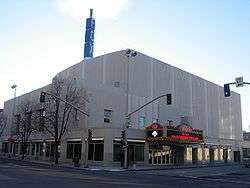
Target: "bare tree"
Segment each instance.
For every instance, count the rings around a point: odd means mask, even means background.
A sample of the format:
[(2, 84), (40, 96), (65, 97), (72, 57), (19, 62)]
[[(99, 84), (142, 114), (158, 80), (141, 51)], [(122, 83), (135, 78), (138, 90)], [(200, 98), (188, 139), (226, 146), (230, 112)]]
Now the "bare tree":
[(0, 137), (1, 137), (7, 125), (7, 118), (1, 110), (0, 115)]
[(36, 131), (37, 129), (37, 125), (34, 123), (37, 117), (34, 105), (32, 105), (30, 101), (27, 98), (24, 102), (17, 106), (17, 114), (15, 115), (15, 119), (14, 123), (16, 127), (15, 128), (15, 134), (17, 138), (16, 139), (21, 141), (21, 149), (22, 159), (24, 159), (27, 151), (27, 147), (29, 139), (32, 133)]
[[(46, 122), (44, 127), (47, 132), (54, 138), (54, 142), (55, 146), (54, 148), (55, 164), (58, 164), (59, 155), (58, 148), (61, 142), (62, 138), (66, 132), (71, 129), (68, 128), (70, 118), (76, 113), (76, 110), (71, 106), (61, 101), (57, 98), (50, 95), (46, 96), (46, 102), (44, 103), (45, 117)], [(64, 79), (59, 77), (55, 77), (51, 85), (49, 93), (50, 93), (78, 107), (84, 107), (85, 103), (85, 92), (81, 88), (77, 87), (76, 79)]]

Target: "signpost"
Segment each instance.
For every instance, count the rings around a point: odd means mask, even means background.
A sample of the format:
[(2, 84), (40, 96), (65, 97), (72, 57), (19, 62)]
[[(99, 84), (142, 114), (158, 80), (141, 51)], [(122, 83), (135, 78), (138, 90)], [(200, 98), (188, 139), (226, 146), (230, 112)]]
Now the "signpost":
[(244, 86), (243, 77), (236, 77), (235, 80), (236, 87), (243, 87)]

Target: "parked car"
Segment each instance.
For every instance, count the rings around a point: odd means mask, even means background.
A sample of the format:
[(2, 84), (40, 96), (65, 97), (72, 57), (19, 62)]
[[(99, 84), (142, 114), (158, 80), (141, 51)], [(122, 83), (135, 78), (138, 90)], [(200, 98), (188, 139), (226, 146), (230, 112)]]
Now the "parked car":
[(243, 158), (243, 163), (247, 169), (250, 165), (250, 156), (246, 156), (244, 157)]

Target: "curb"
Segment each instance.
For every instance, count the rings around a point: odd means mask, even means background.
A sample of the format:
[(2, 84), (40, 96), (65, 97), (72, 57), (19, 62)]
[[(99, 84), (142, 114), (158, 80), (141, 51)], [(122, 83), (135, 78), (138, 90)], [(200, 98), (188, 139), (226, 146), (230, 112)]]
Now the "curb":
[(186, 165), (180, 166), (167, 166), (159, 167), (151, 168), (153, 167), (143, 168), (136, 168), (122, 169), (118, 168), (108, 169), (104, 169), (96, 167), (91, 168), (87, 167), (88, 168), (83, 167), (65, 166), (67, 165), (59, 164), (58, 165), (51, 163), (45, 163), (37, 161), (22, 160), (13, 158), (9, 158), (0, 156), (0, 159), (5, 159), (11, 161), (11, 160), (14, 161), (21, 162), (32, 165), (33, 166), (42, 166), (54, 168), (74, 169), (76, 170), (95, 171), (104, 171), (113, 172), (138, 171), (149, 171), (164, 170), (181, 169), (200, 168), (220, 167), (225, 166), (231, 166), (242, 165), (238, 163), (221, 164), (203, 165), (192, 165), (184, 166)]
[(203, 168), (218, 167), (227, 166), (231, 166), (242, 165), (238, 163), (231, 163), (229, 164), (221, 164), (205, 165), (201, 165), (185, 166), (186, 165), (180, 166), (170, 166), (164, 167), (152, 168), (148, 167), (150, 168), (134, 169), (127, 169), (127, 171), (148, 171), (163, 170), (167, 170), (180, 169), (184, 169), (199, 168)]

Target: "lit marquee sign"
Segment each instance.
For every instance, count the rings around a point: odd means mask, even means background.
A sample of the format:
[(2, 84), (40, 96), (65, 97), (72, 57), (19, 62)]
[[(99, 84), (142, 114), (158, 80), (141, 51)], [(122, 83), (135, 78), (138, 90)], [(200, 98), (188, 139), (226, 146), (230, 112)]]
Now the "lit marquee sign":
[(151, 137), (155, 138), (158, 137), (162, 137), (163, 135), (163, 128), (160, 124), (156, 123), (154, 123), (150, 125), (146, 128), (147, 130), (147, 137)]
[(158, 141), (162, 143), (167, 142), (187, 143), (198, 143), (203, 142), (203, 134), (202, 130), (194, 129), (190, 126), (188, 125), (182, 124), (178, 126), (165, 126), (166, 131), (164, 134), (167, 134), (163, 136), (163, 128), (160, 124), (156, 123), (153, 123), (146, 128), (147, 132), (147, 140), (150, 141), (158, 142)]
[(203, 135), (201, 130), (193, 129), (191, 126), (183, 124), (176, 127), (172, 126), (168, 126), (167, 129), (167, 137), (179, 140), (183, 140), (190, 141), (199, 142), (203, 141)]

